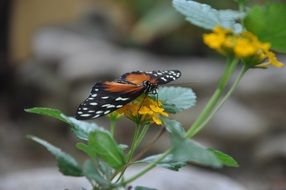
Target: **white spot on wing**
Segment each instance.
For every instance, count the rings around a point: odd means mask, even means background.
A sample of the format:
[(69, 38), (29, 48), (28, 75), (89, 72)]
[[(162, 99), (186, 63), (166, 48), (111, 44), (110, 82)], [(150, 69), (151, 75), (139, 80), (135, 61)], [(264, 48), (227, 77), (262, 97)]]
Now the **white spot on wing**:
[(115, 105), (109, 104), (105, 104), (100, 107), (113, 108), (115, 107)]
[(102, 96), (104, 97), (101, 97), (101, 99), (108, 99), (110, 97), (106, 96)]
[(99, 103), (93, 102), (92, 102), (88, 104), (91, 104), (89, 105), (95, 106)]
[(103, 113), (106, 114), (110, 113), (110, 110), (108, 110)]
[(83, 114), (79, 116), (83, 117), (89, 117), (91, 115), (89, 114)]
[(114, 100), (116, 101), (125, 101), (129, 99), (130, 98), (125, 98), (119, 97)]

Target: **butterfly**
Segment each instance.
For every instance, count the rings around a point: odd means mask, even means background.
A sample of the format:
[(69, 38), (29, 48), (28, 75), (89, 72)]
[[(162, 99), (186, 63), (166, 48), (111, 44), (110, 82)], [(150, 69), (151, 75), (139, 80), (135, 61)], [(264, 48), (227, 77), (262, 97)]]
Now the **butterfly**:
[(123, 74), (118, 80), (101, 82), (96, 82), (91, 91), (89, 97), (80, 104), (77, 109), (76, 115), (76, 119), (83, 120), (97, 118), (101, 116), (106, 115), (122, 107), (130, 102), (134, 100), (138, 97), (143, 94), (156, 94), (158, 86), (168, 83), (177, 79), (181, 76), (181, 72), (178, 70), (167, 70), (165, 71), (150, 71), (152, 72), (135, 71), (128, 73)]

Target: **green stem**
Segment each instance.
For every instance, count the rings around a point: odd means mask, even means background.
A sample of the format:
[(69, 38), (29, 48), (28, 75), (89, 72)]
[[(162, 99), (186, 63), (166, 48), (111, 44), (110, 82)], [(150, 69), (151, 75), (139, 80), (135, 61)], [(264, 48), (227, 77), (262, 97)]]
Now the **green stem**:
[(238, 63), (238, 60), (236, 59), (230, 59), (228, 62), (223, 74), (218, 84), (217, 88), (205, 107), (202, 111), (189, 130), (187, 131), (186, 136), (190, 138), (194, 136), (196, 134), (202, 129), (202, 125), (201, 125), (206, 119), (218, 103), (222, 95), (224, 90), (230, 79), (235, 70)]
[(158, 163), (166, 157), (171, 151), (171, 149), (169, 149), (156, 160), (148, 165), (140, 172), (131, 177), (123, 182), (122, 183), (123, 187), (124, 186), (135, 180), (143, 175), (155, 167), (157, 163)]
[[(150, 124), (148, 124), (144, 126), (139, 135), (137, 139), (136, 138), (135, 147), (136, 150), (144, 138), (150, 126)], [(132, 156), (133, 158), (133, 155)]]
[(127, 159), (127, 163), (130, 161), (137, 147), (137, 142), (138, 138), (140, 135), (140, 130), (141, 126), (138, 124), (136, 127), (132, 141), (130, 149), (128, 153)]
[(134, 154), (140, 143), (141, 143), (149, 128), (149, 125), (143, 125), (145, 126), (141, 129), (142, 126), (139, 124), (138, 124), (135, 131), (132, 141), (130, 149), (128, 153), (127, 160), (125, 167), (124, 167), (117, 173), (121, 173), (120, 174), (116, 181), (117, 182), (121, 179), (124, 173), (131, 161)]
[(153, 146), (159, 139), (163, 134), (165, 131), (165, 127), (162, 127), (156, 136), (152, 139), (150, 143), (141, 150), (132, 160), (135, 161), (139, 159)]
[(228, 91), (222, 99), (212, 111), (202, 124), (201, 123), (200, 128), (203, 128), (211, 119), (219, 109), (232, 94), (238, 85), (240, 81), (249, 68), (247, 65), (243, 65), (243, 67), (240, 72), (237, 78), (234, 82), (230, 89)]

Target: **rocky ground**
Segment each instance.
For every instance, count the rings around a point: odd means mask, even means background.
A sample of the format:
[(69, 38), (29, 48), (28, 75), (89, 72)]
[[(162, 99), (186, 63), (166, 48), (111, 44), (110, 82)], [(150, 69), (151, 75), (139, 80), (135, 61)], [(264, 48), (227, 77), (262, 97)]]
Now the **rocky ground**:
[[(124, 48), (115, 45), (110, 42), (68, 30), (56, 28), (50, 28), (39, 32), (34, 41), (34, 58), (22, 65), (16, 70), (18, 88), (13, 93), (15, 101), (20, 102), (15, 109), (16, 119), (6, 113), (5, 107), (1, 107), (0, 147), (2, 151), (0, 155), (0, 189), (7, 190), (28, 189), (79, 189), (82, 182), (84, 187), (86, 182), (70, 178), (60, 177), (55, 168), (30, 169), (35, 168), (50, 166), (52, 158), (36, 145), (29, 142), (24, 138), (25, 134), (31, 133), (44, 138), (75, 154), (77, 153), (71, 146), (73, 139), (66, 128), (60, 126), (64, 125), (51, 119), (22, 114), (23, 107), (42, 106), (59, 108), (68, 114), (72, 115), (76, 107), (88, 94), (93, 83), (98, 80), (111, 80), (126, 72), (136, 70), (154, 70), (177, 69), (181, 70), (184, 76), (173, 85), (192, 87), (198, 97), (197, 107), (176, 116), (178, 120), (188, 127), (204, 105), (214, 89), (216, 82), (221, 74), (224, 65), (222, 61), (204, 58), (185, 57), (183, 58), (153, 55), (139, 50)], [(222, 108), (208, 126), (197, 138), (201, 142), (218, 148), (234, 156), (240, 164), (240, 169), (225, 169), (221, 171), (210, 171), (192, 167), (179, 173), (167, 172), (163, 169), (156, 169), (138, 182), (163, 189), (214, 190), (286, 190), (286, 119), (285, 115), (286, 109), (285, 97), (286, 93), (286, 68), (280, 69), (271, 68), (266, 70), (251, 70), (242, 81), (234, 96)], [(123, 121), (119, 127), (118, 134), (120, 141), (125, 141), (130, 135), (130, 128), (127, 121)], [(167, 135), (163, 137), (154, 148), (153, 153), (162, 150), (168, 143)], [(97, 121), (101, 126), (106, 126), (106, 119), (98, 119)], [(286, 57), (281, 57), (282, 62), (286, 63)], [(134, 172), (136, 168), (129, 172)]]

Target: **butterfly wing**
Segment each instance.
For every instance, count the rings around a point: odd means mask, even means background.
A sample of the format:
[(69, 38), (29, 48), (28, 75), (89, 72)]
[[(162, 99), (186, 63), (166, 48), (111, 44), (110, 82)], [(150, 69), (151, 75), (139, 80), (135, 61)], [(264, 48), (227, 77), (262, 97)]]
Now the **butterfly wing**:
[(118, 81), (120, 82), (134, 84), (140, 85), (143, 81), (149, 81), (154, 84), (160, 85), (168, 83), (177, 79), (181, 76), (181, 72), (178, 70), (167, 70), (165, 71), (153, 71), (149, 72), (137, 71), (132, 72), (122, 75)]
[(122, 107), (126, 104), (134, 100), (144, 92), (145, 88), (144, 86), (123, 83), (113, 82), (99, 82), (94, 85), (90, 94), (88, 98), (83, 102), (79, 106), (76, 113), (76, 118), (82, 120), (88, 119), (95, 118), (108, 114)]

